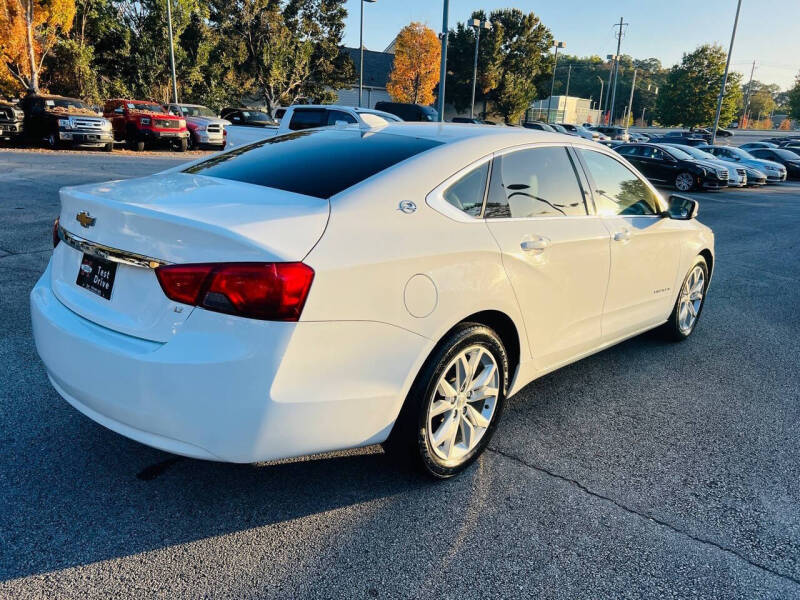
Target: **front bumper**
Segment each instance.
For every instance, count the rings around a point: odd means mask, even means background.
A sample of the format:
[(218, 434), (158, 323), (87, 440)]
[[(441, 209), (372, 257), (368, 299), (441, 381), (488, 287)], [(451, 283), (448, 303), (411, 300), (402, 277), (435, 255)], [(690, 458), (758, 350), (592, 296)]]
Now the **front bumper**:
[(22, 122), (0, 122), (0, 139), (11, 140), (21, 137), (24, 131)]
[(189, 137), (189, 130), (181, 131), (157, 130), (145, 129), (141, 133), (144, 139), (156, 141), (170, 141), (174, 140), (185, 139)]
[(771, 172), (767, 174), (767, 183), (780, 183), (786, 181), (787, 177), (787, 172), (783, 170), (780, 174), (776, 174)]
[(720, 179), (714, 176), (707, 176), (705, 177), (699, 177), (698, 180), (700, 185), (703, 189), (712, 190), (718, 190), (723, 189), (729, 186), (729, 179)]
[(33, 333), (37, 349), (55, 390), (75, 408), (102, 425), (129, 438), (166, 451), (195, 458), (247, 463), (302, 455), (382, 442), (388, 435), (413, 378), (432, 345), (428, 339), (388, 324), (369, 322), (308, 322), (292, 323), (257, 321), (194, 309), (174, 337), (165, 343), (147, 341), (103, 328), (67, 309), (52, 292), (49, 266), (30, 294)]
[(196, 139), (199, 144), (208, 145), (225, 145), (225, 138), (223, 132), (196, 131), (194, 133)]
[(63, 128), (59, 130), (59, 139), (64, 142), (69, 142), (75, 146), (101, 146), (110, 143), (114, 141), (112, 130), (105, 131), (99, 130), (84, 131), (78, 130), (67, 130)]

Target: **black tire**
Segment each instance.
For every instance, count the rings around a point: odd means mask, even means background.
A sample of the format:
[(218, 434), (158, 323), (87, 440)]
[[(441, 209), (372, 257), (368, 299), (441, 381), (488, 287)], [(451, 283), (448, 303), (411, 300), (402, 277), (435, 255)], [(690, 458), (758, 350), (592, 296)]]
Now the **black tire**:
[(113, 142), (108, 142), (110, 143), (105, 144), (104, 149), (105, 152), (113, 152), (114, 148), (114, 146)]
[[(661, 331), (667, 339), (678, 342), (687, 339), (695, 330), (699, 321), (705, 303), (709, 281), (709, 275), (708, 266), (703, 256), (697, 256), (683, 280), (676, 299), (674, 307), (667, 322), (661, 327)], [(704, 284), (703, 295), (699, 306), (696, 310), (696, 316), (690, 329), (687, 331), (681, 328), (680, 323), (680, 306), (684, 289), (691, 274), (698, 265), (701, 268), (704, 276)]]
[[(675, 180), (673, 184), (676, 190), (683, 192), (688, 192), (694, 190), (696, 186), (695, 178), (692, 174), (687, 171), (684, 171), (677, 174)], [(691, 180), (691, 184), (687, 189), (681, 180), (688, 176)]]
[(183, 138), (178, 141), (172, 145), (172, 150), (180, 152), (186, 152), (188, 148), (188, 142), (187, 138)]
[[(491, 329), (478, 323), (462, 323), (452, 330), (437, 346), (427, 359), (413, 383), (389, 438), (383, 444), (386, 454), (400, 464), (413, 466), (430, 476), (439, 479), (452, 477), (469, 467), (486, 448), (501, 418), (508, 384), (508, 355), (499, 336)], [(449, 364), (462, 350), (475, 345), (480, 346), (491, 354), (500, 371), (497, 399), (489, 424), (476, 446), (459, 460), (457, 464), (446, 463), (434, 451), (429, 440), (427, 419), (428, 409), (441, 376)]]
[(56, 150), (60, 149), (60, 144), (59, 140), (54, 133), (50, 133), (46, 139), (46, 146), (52, 150)]
[(135, 140), (134, 147), (134, 148), (137, 152), (141, 152), (145, 150), (145, 141), (141, 139)]

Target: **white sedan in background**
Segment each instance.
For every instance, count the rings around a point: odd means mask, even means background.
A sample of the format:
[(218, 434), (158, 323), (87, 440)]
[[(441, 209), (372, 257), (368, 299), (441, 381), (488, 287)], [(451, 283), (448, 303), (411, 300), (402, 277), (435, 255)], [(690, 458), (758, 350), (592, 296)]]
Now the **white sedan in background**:
[(508, 397), (539, 376), (657, 326), (676, 341), (689, 337), (698, 323), (713, 267), (714, 234), (696, 220), (697, 202), (678, 195), (667, 201), (616, 152), (578, 138), (524, 129), (469, 125), (396, 123), (370, 130), (348, 127), (297, 131), (148, 177), (62, 189), (53, 257), (30, 295), (36, 345), (55, 390), (75, 408), (106, 427), (145, 444), (189, 457), (234, 462), (255, 462), (378, 443), (397, 456), (408, 458), (435, 477), (448, 477), (467, 467), (487, 446)]

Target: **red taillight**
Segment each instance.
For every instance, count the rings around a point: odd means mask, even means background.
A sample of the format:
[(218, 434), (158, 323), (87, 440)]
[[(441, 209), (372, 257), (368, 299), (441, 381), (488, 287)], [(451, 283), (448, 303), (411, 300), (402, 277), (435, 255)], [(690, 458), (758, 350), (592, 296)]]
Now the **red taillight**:
[(156, 269), (156, 275), (166, 296), (175, 301), (198, 306), (214, 311), (263, 320), (298, 321), (314, 276), (313, 269), (302, 263), (289, 263), (211, 263), (162, 266)]
[(60, 221), (59, 218), (56, 218), (53, 225), (52, 234), (52, 241), (54, 249), (60, 241), (59, 231), (59, 225)]

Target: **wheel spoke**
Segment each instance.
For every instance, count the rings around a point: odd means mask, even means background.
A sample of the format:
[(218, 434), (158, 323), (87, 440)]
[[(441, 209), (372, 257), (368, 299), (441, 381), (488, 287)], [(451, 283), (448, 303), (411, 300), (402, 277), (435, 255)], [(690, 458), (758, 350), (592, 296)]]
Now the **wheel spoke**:
[(486, 386), (473, 392), (472, 396), (467, 402), (472, 403), (482, 402), (490, 398), (495, 398), (498, 393), (498, 388), (494, 387)]
[(455, 398), (458, 394), (457, 390), (447, 381), (445, 377), (442, 377), (439, 382), (437, 388), (438, 393), (442, 396), (446, 398)]
[(492, 363), (492, 364), (485, 366), (478, 377), (471, 383), (471, 390), (475, 391), (488, 385), (493, 382), (494, 375), (496, 371), (496, 366)]
[[(433, 445), (438, 448), (444, 444), (448, 444), (452, 445), (452, 442), (458, 429), (458, 423), (459, 419), (455, 412), (447, 417), (433, 435), (432, 438)], [(445, 455), (449, 455), (450, 451), (449, 447), (445, 449)]]
[(687, 304), (687, 308), (692, 318), (695, 318), (697, 315), (693, 302), (688, 302)]
[(472, 423), (467, 419), (462, 417), (460, 420), (460, 425), (463, 443), (467, 451), (471, 450), (477, 442), (477, 433)]
[(479, 363), (483, 353), (483, 349), (475, 348), (470, 356), (467, 366), (467, 375), (465, 381), (466, 385), (465, 389), (468, 389), (472, 384), (476, 374)]
[(453, 408), (453, 403), (448, 400), (437, 400), (432, 403), (430, 410), (429, 415), (431, 417), (437, 416)]
[(489, 419), (485, 418), (482, 413), (477, 410), (470, 404), (465, 404), (466, 412), (466, 416), (470, 423), (476, 427), (480, 427), (487, 428), (489, 424)]

